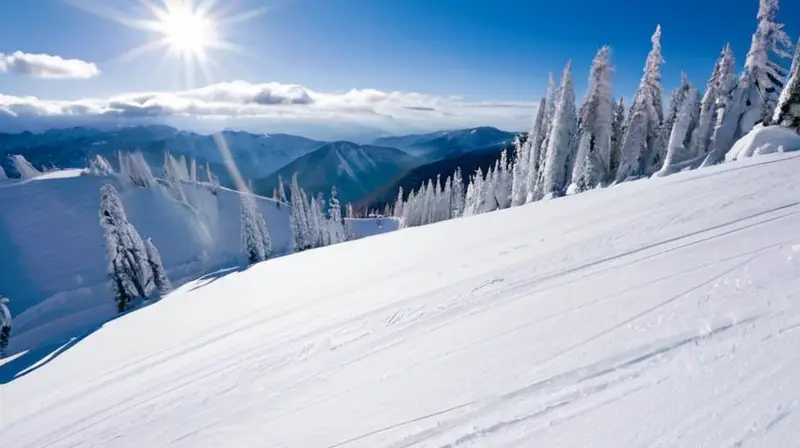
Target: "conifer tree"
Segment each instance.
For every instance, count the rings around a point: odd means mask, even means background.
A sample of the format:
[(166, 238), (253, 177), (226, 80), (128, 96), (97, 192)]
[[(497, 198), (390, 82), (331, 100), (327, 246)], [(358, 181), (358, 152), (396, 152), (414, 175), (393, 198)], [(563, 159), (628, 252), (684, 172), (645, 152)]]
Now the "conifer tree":
[(767, 119), (771, 119), (776, 106), (788, 72), (781, 60), (791, 58), (792, 43), (782, 24), (777, 22), (777, 17), (779, 6), (778, 0), (760, 0), (757, 17), (758, 23), (756, 31), (752, 37), (751, 46), (746, 58), (744, 70), (738, 84), (741, 95), (738, 100), (744, 108), (734, 140), (749, 132), (756, 123)]
[(691, 144), (691, 152), (697, 156), (702, 156), (708, 153), (711, 148), (711, 139), (713, 134), (714, 126), (717, 120), (718, 109), (716, 103), (720, 95), (723, 70), (723, 62), (730, 50), (729, 45), (725, 46), (716, 62), (711, 76), (708, 81), (705, 92), (702, 98), (698, 124), (692, 135)]
[(241, 226), (242, 248), (248, 259), (248, 264), (254, 264), (265, 260), (266, 256), (262, 236), (257, 222), (256, 213), (257, 215), (255, 204), (247, 191), (240, 193), (241, 221)]
[(610, 60), (610, 47), (602, 47), (598, 52), (592, 64), (589, 80), (589, 87), (581, 111), (578, 150), (572, 176), (572, 180), (575, 192), (580, 192), (597, 186), (609, 180), (611, 152), (612, 129), (614, 118), (614, 102), (611, 84), (611, 77), (613, 70)]
[(521, 203), (528, 203), (534, 200), (535, 187), (544, 163), (544, 156), (545, 150), (542, 146), (545, 139), (545, 122), (547, 115), (547, 99), (543, 97), (540, 101), (533, 127), (525, 143), (529, 152), (527, 172), (524, 178), (525, 185), (523, 189), (524, 196), (521, 200)]
[(8, 305), (9, 299), (0, 296), (0, 360), (6, 355), (6, 350), (9, 344), (12, 327), (12, 317)]
[(709, 166), (723, 161), (725, 155), (734, 143), (744, 109), (742, 97), (742, 90), (737, 87), (735, 68), (735, 59), (731, 47), (726, 45), (720, 63), (716, 104), (716, 117), (708, 152), (702, 166)]
[(620, 153), (620, 165), (617, 172), (616, 181), (622, 182), (628, 179), (651, 174), (653, 167), (662, 151), (663, 140), (660, 133), (663, 120), (661, 76), (660, 67), (663, 62), (661, 48), (661, 27), (658, 26), (652, 38), (652, 49), (648, 55), (643, 75), (632, 105), (628, 124)]
[(800, 133), (800, 42), (798, 42), (797, 48), (788, 81), (786, 86), (782, 92), (772, 120), (774, 124), (791, 128)]
[(575, 105), (575, 97), (571, 70), (572, 64), (570, 60), (565, 67), (559, 91), (560, 95), (558, 100), (554, 117), (552, 122), (547, 151), (547, 156), (543, 178), (541, 193), (544, 197), (562, 196), (567, 186), (568, 177), (572, 167), (568, 166), (573, 150), (574, 136), (577, 129), (577, 119)]
[(116, 190), (112, 185), (106, 184), (101, 189), (100, 218), (100, 224), (105, 234), (109, 276), (110, 284), (119, 312), (123, 312), (129, 308), (133, 300), (137, 298), (146, 299), (153, 287), (153, 274), (147, 254), (145, 245), (135, 228), (129, 223), (120, 199)]
[(153, 273), (153, 282), (155, 287), (161, 296), (164, 296), (172, 290), (171, 284), (168, 278), (159, 252), (150, 238), (145, 239), (145, 246), (148, 263)]
[(620, 160), (620, 151), (625, 134), (627, 126), (626, 106), (624, 97), (620, 97), (619, 102), (616, 104), (614, 118), (612, 125), (611, 152), (610, 159), (610, 180), (615, 179)]

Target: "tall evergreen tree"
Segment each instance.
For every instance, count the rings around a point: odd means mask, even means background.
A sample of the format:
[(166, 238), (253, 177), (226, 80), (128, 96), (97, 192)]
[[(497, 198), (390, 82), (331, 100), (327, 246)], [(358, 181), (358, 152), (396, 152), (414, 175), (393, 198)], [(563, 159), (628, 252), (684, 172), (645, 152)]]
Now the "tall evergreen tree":
[(100, 216), (100, 224), (105, 234), (109, 276), (110, 285), (120, 313), (129, 308), (133, 300), (137, 298), (146, 299), (153, 287), (153, 273), (147, 255), (147, 250), (141, 237), (128, 220), (116, 189), (111, 184), (106, 184), (101, 189)]
[(789, 81), (782, 92), (772, 120), (774, 124), (788, 127), (800, 132), (800, 42), (798, 42), (797, 48), (789, 77)]
[(738, 100), (743, 107), (742, 116), (739, 120), (739, 128), (735, 136), (734, 140), (750, 131), (755, 123), (771, 118), (776, 106), (788, 72), (780, 60), (792, 58), (792, 43), (782, 24), (777, 22), (777, 17), (779, 6), (778, 0), (760, 0), (759, 8), (757, 16), (758, 24), (756, 31), (752, 37), (751, 46), (746, 58), (744, 70), (739, 81), (740, 96)]
[(8, 305), (9, 299), (0, 296), (0, 359), (6, 355), (6, 350), (9, 344), (12, 327), (12, 317)]
[(525, 204), (534, 200), (535, 187), (544, 163), (544, 158), (543, 156), (545, 151), (542, 147), (545, 139), (545, 123), (547, 111), (547, 99), (543, 97), (540, 101), (533, 128), (529, 134), (526, 143), (529, 149), (530, 155), (528, 159), (528, 166), (526, 175), (524, 179), (525, 183), (523, 200)]
[(685, 163), (695, 159), (697, 155), (690, 149), (690, 142), (692, 133), (698, 122), (700, 109), (699, 105), (700, 99), (697, 91), (690, 83), (689, 90), (685, 93), (685, 97), (681, 103), (681, 108), (676, 114), (673, 127), (668, 146), (668, 152), (663, 166), (658, 173), (660, 175), (666, 175), (671, 174), (681, 169)]
[(462, 173), (460, 167), (456, 169), (453, 175), (453, 180), (451, 192), (452, 196), (451, 207), (451, 218), (462, 216), (464, 208), (465, 196)]
[(145, 246), (148, 263), (153, 273), (153, 282), (155, 287), (161, 296), (168, 294), (173, 289), (167, 275), (159, 252), (150, 238), (145, 239)]
[(597, 186), (609, 180), (614, 113), (614, 100), (612, 91), (611, 80), (613, 69), (610, 59), (611, 47), (602, 47), (598, 52), (591, 67), (589, 79), (589, 87), (581, 111), (578, 146), (572, 177), (575, 192), (580, 192)]
[(620, 153), (620, 164), (616, 178), (617, 182), (622, 182), (632, 177), (637, 177), (651, 174), (653, 167), (662, 151), (663, 140), (660, 133), (663, 120), (662, 92), (660, 66), (663, 62), (661, 44), (661, 29), (660, 24), (651, 39), (652, 43), (652, 49), (648, 55), (643, 75), (632, 105), (627, 128)]
[(575, 105), (575, 97), (572, 76), (572, 62), (569, 61), (564, 70), (559, 90), (560, 94), (551, 128), (543, 177), (541, 192), (542, 197), (550, 197), (562, 195), (567, 186), (568, 177), (572, 167), (567, 165), (572, 157), (574, 138), (577, 126), (577, 119)]
[(305, 194), (301, 190), (297, 181), (297, 172), (292, 176), (291, 187), (291, 202), (292, 208), (290, 218), (290, 222), (292, 237), (292, 243), (293, 251), (297, 252), (305, 250), (310, 247), (309, 232), (309, 227), (306, 209), (306, 204), (304, 198)]
[(612, 125), (611, 152), (609, 166), (610, 164), (610, 180), (615, 179), (620, 160), (620, 151), (625, 134), (627, 126), (626, 106), (624, 97), (620, 97), (619, 101), (616, 105), (615, 109), (614, 118)]
[(691, 145), (690, 149), (693, 154), (697, 156), (701, 156), (707, 154), (710, 149), (711, 140), (713, 133), (713, 129), (717, 119), (717, 108), (716, 103), (720, 94), (723, 65), (723, 60), (730, 51), (729, 45), (725, 46), (716, 62), (711, 76), (708, 81), (705, 92), (702, 98), (700, 106), (700, 111), (698, 124), (693, 133), (691, 140)]
[(248, 264), (254, 264), (265, 260), (266, 255), (260, 230), (257, 222), (256, 213), (256, 208), (252, 198), (248, 192), (240, 192), (241, 221), (241, 226), (242, 248), (248, 259)]
[(742, 99), (742, 90), (737, 87), (735, 68), (735, 59), (730, 46), (725, 46), (720, 64), (719, 77), (716, 104), (716, 120), (709, 145), (710, 149), (707, 154), (702, 166), (709, 166), (723, 161), (725, 155), (734, 143), (741, 118), (743, 114), (744, 106)]
[[(343, 224), (342, 213), (337, 190), (334, 185), (331, 190), (331, 197), (328, 206), (328, 213), (330, 222), (331, 234), (331, 243), (335, 244), (346, 241), (345, 230)], [(402, 188), (401, 186), (399, 197), (402, 198)], [(402, 201), (399, 206), (402, 212)], [(395, 212), (396, 214), (398, 212), (396, 207)]]

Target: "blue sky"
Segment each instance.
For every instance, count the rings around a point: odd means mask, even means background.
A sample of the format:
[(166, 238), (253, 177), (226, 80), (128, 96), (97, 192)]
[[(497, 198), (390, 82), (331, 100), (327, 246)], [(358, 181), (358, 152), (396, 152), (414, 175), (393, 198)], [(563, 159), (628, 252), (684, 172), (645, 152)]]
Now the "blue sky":
[[(680, 71), (686, 71), (695, 83), (703, 85), (723, 44), (730, 41), (741, 66), (754, 28), (758, 0), (725, 0), (724, 11), (717, 0), (642, 1), (638, 0), (564, 0), (558, 1), (512, 0), (219, 0), (214, 10), (224, 16), (264, 8), (264, 15), (219, 30), (226, 40), (243, 48), (241, 53), (211, 52), (218, 66), (209, 82), (243, 81), (255, 85), (263, 83), (297, 84), (314, 92), (335, 94), (354, 89), (374, 89), (384, 92), (417, 92), (427, 95), (427, 101), (450, 109), (430, 120), (383, 113), (398, 132), (408, 120), (411, 128), (479, 123), (482, 109), (486, 111), (485, 123), (513, 129), (523, 126), (526, 107), (544, 93), (548, 71), (559, 73), (568, 58), (573, 58), (578, 97), (582, 96), (590, 61), (600, 44), (612, 45), (615, 66), (615, 94), (631, 96), (636, 88), (655, 24), (662, 24), (665, 62), (663, 69), (665, 89), (671, 89), (680, 79)], [(121, 11), (125, 17), (150, 17), (139, 0), (30, 0), (0, 2), (0, 53), (50, 54), (95, 63), (100, 74), (87, 79), (42, 79), (11, 73), (0, 74), (0, 92), (7, 95), (34, 96), (43, 100), (77, 100), (87, 98), (106, 98), (132, 92), (186, 90), (181, 62), (160, 51), (121, 61), (120, 54), (153, 38), (154, 33), (125, 26), (84, 10), (105, 6)], [(800, 1), (782, 0), (780, 19), (795, 40), (800, 32)], [(331, 111), (297, 119), (324, 124)], [(261, 126), (269, 128), (274, 121), (250, 119), (246, 127)], [(366, 126), (388, 128), (383, 121), (367, 120)], [(275, 120), (284, 123), (291, 120), (292, 113)], [(403, 98), (402, 105), (414, 104), (414, 98)], [(448, 101), (450, 95), (462, 96), (464, 100)], [(194, 88), (208, 83), (197, 78)]]

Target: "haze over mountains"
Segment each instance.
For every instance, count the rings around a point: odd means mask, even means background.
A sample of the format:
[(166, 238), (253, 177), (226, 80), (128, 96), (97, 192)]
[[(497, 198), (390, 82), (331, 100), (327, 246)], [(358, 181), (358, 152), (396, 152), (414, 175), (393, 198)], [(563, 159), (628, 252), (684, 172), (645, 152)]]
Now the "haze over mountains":
[[(407, 172), (432, 162), (459, 158), (472, 152), (486, 152), (488, 157), (509, 145), (515, 134), (490, 127), (479, 127), (461, 130), (442, 131), (426, 134), (378, 138), (371, 144), (361, 144), (345, 141), (325, 142), (288, 134), (257, 134), (241, 131), (226, 130), (220, 133), (231, 153), (232, 158), (245, 181), (251, 181), (256, 193), (271, 197), (279, 175), (287, 183), (296, 172), (300, 186), (313, 193), (329, 192), (332, 186), (338, 187), (342, 201), (359, 202), (395, 185)], [(103, 155), (115, 165), (117, 151), (141, 151), (148, 164), (156, 171), (163, 165), (165, 152), (192, 158), (201, 166), (207, 164), (225, 186), (232, 186), (233, 182), (214, 136), (199, 134), (161, 125), (150, 125), (103, 129), (80, 127), (50, 130), (40, 133), (0, 133), (0, 147), (3, 155), (21, 154), (38, 169), (83, 167), (93, 155)], [(0, 157), (0, 166), (13, 175), (15, 168), (8, 157)]]

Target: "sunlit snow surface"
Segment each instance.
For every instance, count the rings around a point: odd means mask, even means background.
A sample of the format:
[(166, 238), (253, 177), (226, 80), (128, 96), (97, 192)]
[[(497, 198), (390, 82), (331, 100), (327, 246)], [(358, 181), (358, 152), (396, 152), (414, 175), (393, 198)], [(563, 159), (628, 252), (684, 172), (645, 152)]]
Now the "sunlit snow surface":
[[(189, 283), (161, 302), (108, 323), (33, 371), (2, 385), (0, 447), (102, 446), (107, 447), (424, 447), (795, 447), (800, 426), (800, 255), (793, 247), (800, 243), (800, 155), (780, 154), (639, 182), (485, 215), (390, 233), (269, 261), (244, 272), (233, 272), (199, 288)], [(0, 367), (2, 375), (26, 356)]]

